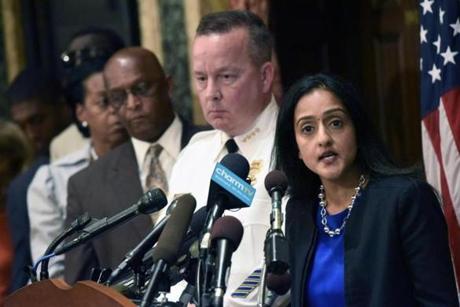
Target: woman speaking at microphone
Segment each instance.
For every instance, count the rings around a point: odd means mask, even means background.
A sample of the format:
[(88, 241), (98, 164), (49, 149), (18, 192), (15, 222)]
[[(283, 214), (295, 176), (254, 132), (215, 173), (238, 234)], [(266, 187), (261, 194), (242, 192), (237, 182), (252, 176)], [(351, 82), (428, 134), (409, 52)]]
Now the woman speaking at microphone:
[(448, 243), (447, 230), (440, 204), (431, 186), (415, 177), (409, 170), (399, 169), (392, 163), (373, 130), (354, 89), (351, 85), (331, 76), (320, 74), (301, 79), (291, 87), (285, 96), (279, 113), (275, 143), (278, 167), (284, 171), (289, 179), (289, 200), (287, 205), (286, 230), (290, 246), (290, 270), (292, 275), (291, 306), (349, 306), (458, 306), (458, 300)]

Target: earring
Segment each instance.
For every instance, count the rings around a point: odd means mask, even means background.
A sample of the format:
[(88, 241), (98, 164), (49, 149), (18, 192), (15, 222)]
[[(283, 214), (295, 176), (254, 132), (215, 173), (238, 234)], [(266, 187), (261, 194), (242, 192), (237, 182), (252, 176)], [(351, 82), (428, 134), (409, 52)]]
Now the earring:
[(86, 121), (82, 121), (81, 124), (82, 127), (87, 128), (88, 126), (88, 122)]

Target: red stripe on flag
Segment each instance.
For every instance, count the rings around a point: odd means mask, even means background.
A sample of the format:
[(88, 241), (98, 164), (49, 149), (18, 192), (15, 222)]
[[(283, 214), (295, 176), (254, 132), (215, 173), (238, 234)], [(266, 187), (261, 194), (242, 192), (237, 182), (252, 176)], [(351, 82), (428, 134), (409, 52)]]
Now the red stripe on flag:
[(460, 93), (460, 89), (455, 89), (445, 93), (442, 97), (443, 103), (445, 110), (446, 115), (452, 132), (455, 143), (456, 143), (457, 151), (460, 151)]
[(447, 180), (445, 175), (443, 162), (441, 152), (441, 143), (439, 127), (439, 111), (435, 110), (423, 118), (423, 122), (429, 135), (430, 140), (425, 140), (431, 142), (440, 166), (441, 187), (441, 191), (443, 202), (443, 207), (449, 233), (449, 241), (454, 264), (457, 282), (460, 288), (460, 227), (456, 217), (447, 183)]
[(449, 241), (455, 269), (457, 282), (460, 289), (460, 228), (459, 223), (456, 218), (456, 216), (448, 188), (447, 183), (446, 177), (444, 172), (444, 168), (441, 164), (441, 190), (444, 208), (444, 213), (445, 215), (449, 233)]
[(433, 147), (437, 157), (439, 164), (442, 164), (441, 147), (439, 128), (439, 113), (438, 108), (427, 115), (423, 118), (423, 122), (430, 138), (431, 139), (426, 141), (430, 141)]

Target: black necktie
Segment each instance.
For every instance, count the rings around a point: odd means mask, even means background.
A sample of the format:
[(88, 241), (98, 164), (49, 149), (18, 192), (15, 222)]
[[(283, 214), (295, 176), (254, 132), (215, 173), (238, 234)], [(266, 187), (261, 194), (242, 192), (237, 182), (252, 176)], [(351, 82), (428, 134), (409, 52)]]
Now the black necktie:
[(225, 146), (229, 154), (230, 153), (234, 153), (238, 151), (238, 146), (234, 140), (235, 139), (230, 139), (226, 141)]

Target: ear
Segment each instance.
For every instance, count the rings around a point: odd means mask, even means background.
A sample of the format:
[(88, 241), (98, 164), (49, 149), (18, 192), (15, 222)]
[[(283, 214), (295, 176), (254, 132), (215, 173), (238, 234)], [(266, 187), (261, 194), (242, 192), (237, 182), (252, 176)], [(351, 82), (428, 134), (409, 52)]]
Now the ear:
[(298, 157), (301, 161), (302, 160), (302, 156), (300, 151), (298, 151)]
[(274, 77), (274, 68), (272, 62), (267, 62), (262, 65), (260, 69), (262, 81), (263, 89), (263, 93), (267, 93), (272, 91), (272, 85)]
[(80, 103), (76, 103), (76, 107), (75, 112), (76, 110), (76, 116), (79, 122), (87, 121), (86, 109), (85, 109), (84, 105)]

